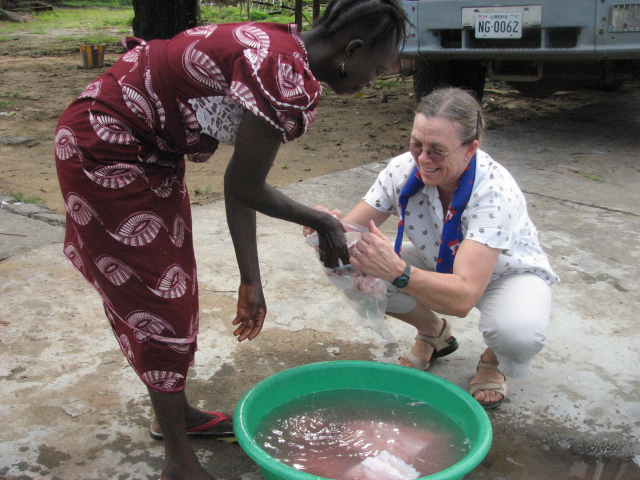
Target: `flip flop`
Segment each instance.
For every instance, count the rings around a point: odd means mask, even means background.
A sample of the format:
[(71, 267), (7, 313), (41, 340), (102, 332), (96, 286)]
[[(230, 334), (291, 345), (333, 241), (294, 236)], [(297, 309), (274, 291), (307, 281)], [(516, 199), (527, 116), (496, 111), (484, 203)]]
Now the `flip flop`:
[[(233, 419), (221, 412), (205, 412), (216, 416), (217, 417), (201, 425), (188, 429), (186, 434), (189, 436), (214, 438), (231, 443), (237, 442), (237, 440), (233, 431), (233, 427), (216, 431), (210, 430), (221, 422), (232, 422)], [(163, 440), (163, 434), (158, 430), (154, 430), (154, 423), (152, 422), (149, 428), (149, 432), (151, 437), (157, 440)]]
[(418, 334), (414, 339), (430, 344), (434, 349), (429, 362), (427, 362), (410, 351), (408, 351), (400, 357), (406, 359), (411, 363), (413, 368), (425, 371), (429, 368), (432, 362), (438, 358), (443, 357), (452, 353), (458, 349), (459, 345), (455, 337), (452, 336), (445, 340), (446, 335), (450, 332), (451, 326), (443, 317), (444, 325), (440, 335), (436, 337), (431, 337)]
[[(503, 396), (500, 400), (486, 403), (476, 400), (485, 410), (491, 410), (496, 408), (503, 402), (507, 395), (507, 389), (506, 376), (505, 381), (501, 382), (470, 383), (470, 388), (469, 392), (472, 396), (477, 392), (481, 390), (490, 390), (502, 394)], [(477, 371), (481, 368), (496, 370), (499, 370), (497, 365), (480, 360), (477, 366)]]

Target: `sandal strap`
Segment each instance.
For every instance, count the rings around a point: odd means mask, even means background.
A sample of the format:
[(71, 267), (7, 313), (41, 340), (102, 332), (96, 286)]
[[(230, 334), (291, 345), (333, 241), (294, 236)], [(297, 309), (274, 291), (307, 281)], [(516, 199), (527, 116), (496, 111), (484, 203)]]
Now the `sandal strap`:
[(225, 421), (229, 421), (227, 416), (221, 412), (206, 412), (215, 415), (217, 417), (201, 425), (188, 429), (187, 432), (198, 432), (207, 430), (213, 427), (219, 423)]
[(451, 330), (451, 326), (445, 318), (443, 318), (444, 323), (443, 328), (440, 334), (436, 337), (427, 336), (419, 334), (414, 339), (419, 340), (429, 344), (434, 348), (434, 352), (436, 352), (450, 346), (450, 343), (445, 340), (445, 338)]
[(438, 358), (451, 354), (458, 348), (458, 343), (455, 337), (451, 336), (445, 341), (445, 336), (449, 334), (451, 327), (447, 320), (443, 318), (444, 324), (441, 332), (439, 336), (435, 337), (426, 336), (419, 334), (416, 335), (415, 340), (424, 342), (432, 346), (434, 349), (428, 362), (409, 351), (399, 358), (404, 358), (410, 362), (414, 368), (426, 371), (432, 362)]
[(505, 399), (507, 396), (507, 386), (506, 382), (497, 383), (491, 382), (484, 383), (470, 383), (470, 388), (469, 393), (473, 396), (477, 392), (483, 390), (488, 390), (496, 392), (502, 394)]
[(494, 370), (499, 370), (498, 365), (480, 360), (478, 363), (477, 367), (477, 371), (481, 368), (489, 369)]
[(425, 371), (430, 367), (430, 362), (427, 362), (410, 351), (406, 351), (400, 358), (404, 358), (409, 361), (412, 365), (412, 367), (421, 370)]

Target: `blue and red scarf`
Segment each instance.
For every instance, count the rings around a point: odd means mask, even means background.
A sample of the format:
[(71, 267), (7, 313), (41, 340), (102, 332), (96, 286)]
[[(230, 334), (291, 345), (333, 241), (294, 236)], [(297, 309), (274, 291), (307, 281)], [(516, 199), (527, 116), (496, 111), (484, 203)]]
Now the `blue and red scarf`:
[[(461, 220), (462, 214), (470, 199), (475, 178), (476, 162), (476, 156), (474, 155), (459, 180), (446, 216), (444, 223), (436, 269), (440, 273), (452, 273), (455, 256), (463, 238), (461, 227)], [(409, 199), (424, 187), (417, 166), (410, 176), (400, 195), (399, 200), (401, 211), (401, 218), (398, 225), (398, 230), (394, 248), (395, 252), (400, 256), (403, 236), (406, 207)]]

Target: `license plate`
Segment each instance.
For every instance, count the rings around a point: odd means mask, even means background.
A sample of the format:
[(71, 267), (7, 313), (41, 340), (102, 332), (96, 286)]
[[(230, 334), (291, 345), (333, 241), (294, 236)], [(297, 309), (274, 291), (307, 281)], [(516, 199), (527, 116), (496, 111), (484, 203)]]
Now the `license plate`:
[(475, 38), (511, 38), (518, 39), (522, 37), (522, 13), (489, 13), (483, 14), (479, 13), (476, 17), (475, 30)]

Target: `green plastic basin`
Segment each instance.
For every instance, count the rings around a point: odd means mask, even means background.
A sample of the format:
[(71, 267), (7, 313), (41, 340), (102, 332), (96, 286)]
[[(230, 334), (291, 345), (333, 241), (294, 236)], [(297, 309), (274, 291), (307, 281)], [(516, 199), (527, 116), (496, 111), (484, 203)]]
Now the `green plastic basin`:
[(234, 430), (240, 446), (258, 466), (265, 480), (317, 480), (322, 478), (293, 468), (273, 458), (262, 449), (253, 438), (263, 418), (274, 409), (294, 398), (316, 392), (345, 389), (365, 389), (407, 396), (425, 402), (441, 411), (463, 430), (467, 437), (471, 447), (467, 456), (453, 466), (431, 475), (419, 478), (426, 480), (454, 480), (461, 479), (481, 462), (489, 451), (492, 440), (492, 427), (486, 412), (467, 392), (450, 382), (423, 371), (395, 365), (370, 361), (331, 361), (304, 365), (279, 372), (257, 383), (243, 396), (236, 409), (234, 420)]

